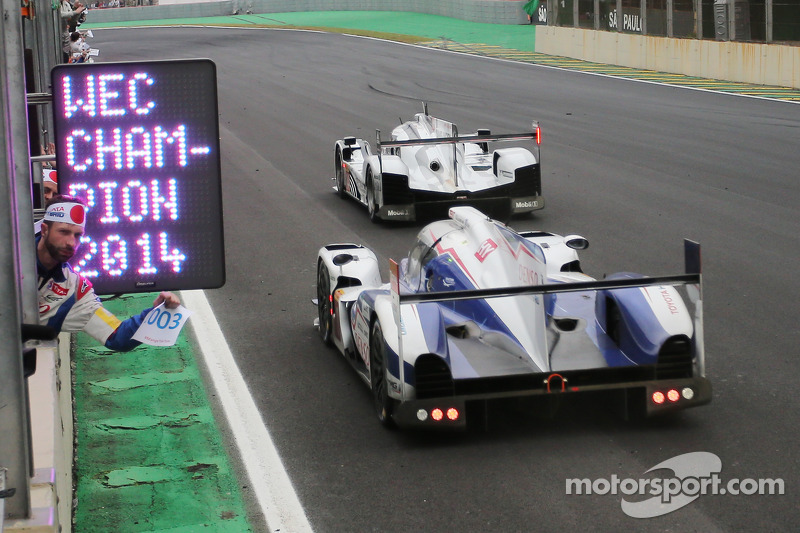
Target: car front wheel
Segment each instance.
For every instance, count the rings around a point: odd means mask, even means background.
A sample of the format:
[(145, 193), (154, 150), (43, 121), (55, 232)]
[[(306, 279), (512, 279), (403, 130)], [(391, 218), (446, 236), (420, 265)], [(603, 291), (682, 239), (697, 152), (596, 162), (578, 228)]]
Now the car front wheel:
[(342, 199), (346, 198), (347, 194), (345, 190), (345, 184), (344, 169), (342, 165), (342, 156), (341, 151), (337, 147), (335, 155), (335, 172), (336, 182), (338, 194)]
[(378, 207), (376, 199), (376, 195), (374, 189), (374, 182), (371, 170), (370, 168), (367, 173), (366, 187), (367, 201), (367, 205), (370, 221), (377, 224), (380, 220), (378, 216)]
[(330, 280), (328, 270), (324, 263), (320, 262), (318, 267), (317, 288), (317, 301), (319, 324), (319, 333), (324, 343), (328, 345), (332, 345), (332, 332), (333, 326), (332, 307), (330, 287)]

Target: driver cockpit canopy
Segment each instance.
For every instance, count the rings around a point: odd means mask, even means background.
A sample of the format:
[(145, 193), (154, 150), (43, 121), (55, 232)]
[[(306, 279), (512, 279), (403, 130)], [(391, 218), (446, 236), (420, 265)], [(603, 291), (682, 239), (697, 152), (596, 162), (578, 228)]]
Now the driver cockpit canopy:
[(404, 274), (401, 276), (405, 281), (408, 287), (414, 291), (425, 291), (424, 271), (430, 261), (438, 256), (435, 247), (431, 246), (432, 242), (427, 242), (419, 237), (417, 241), (410, 251), (408, 257), (402, 262), (405, 269)]

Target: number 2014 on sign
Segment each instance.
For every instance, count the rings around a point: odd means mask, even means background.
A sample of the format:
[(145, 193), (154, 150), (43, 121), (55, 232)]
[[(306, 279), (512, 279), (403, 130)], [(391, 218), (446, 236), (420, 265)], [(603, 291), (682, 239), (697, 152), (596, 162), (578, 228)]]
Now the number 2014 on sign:
[(130, 247), (127, 241), (117, 234), (107, 235), (100, 243), (87, 236), (81, 237), (81, 258), (77, 261), (76, 270), (91, 278), (99, 275), (99, 269), (111, 276), (120, 276), (126, 273), (132, 263), (139, 264), (135, 271), (139, 274), (157, 274), (160, 267), (175, 273), (180, 273), (186, 257), (178, 248), (170, 248), (168, 232), (161, 232), (153, 238), (149, 233), (142, 233)]

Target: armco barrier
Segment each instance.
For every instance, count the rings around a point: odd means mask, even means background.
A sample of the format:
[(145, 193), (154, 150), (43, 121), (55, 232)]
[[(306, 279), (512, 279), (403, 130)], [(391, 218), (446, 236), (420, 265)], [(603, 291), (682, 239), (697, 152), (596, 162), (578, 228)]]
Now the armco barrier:
[(231, 15), (235, 12), (256, 14), (294, 12), (333, 11), (402, 11), (445, 16), (466, 21), (499, 24), (527, 24), (527, 18), (522, 8), (526, 1), (522, 0), (225, 0), (218, 2), (204, 2), (121, 8), (92, 10), (90, 16), (93, 23), (129, 22), (130, 21)]

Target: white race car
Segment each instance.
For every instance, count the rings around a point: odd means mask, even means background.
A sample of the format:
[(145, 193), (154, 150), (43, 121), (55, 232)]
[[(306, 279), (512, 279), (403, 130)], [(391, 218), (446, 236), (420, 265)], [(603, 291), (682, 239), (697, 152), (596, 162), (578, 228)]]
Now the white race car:
[(391, 267), (391, 282), (383, 285), (375, 253), (356, 244), (331, 244), (319, 250), (317, 265), (317, 325), (323, 341), (338, 348), (372, 390), (377, 415), (383, 423), (410, 427), (463, 429), (472, 410), (496, 399), (578, 394), (596, 391), (618, 391), (628, 414), (635, 416), (656, 414), (705, 404), (711, 400), (711, 384), (704, 376), (702, 312), (699, 245), (685, 241), (686, 274), (650, 278), (625, 272), (598, 281), (582, 273), (577, 251), (589, 246), (585, 238), (540, 232), (518, 233), (469, 206), (450, 208), (450, 219), (431, 223), (421, 230), (407, 258)]
[[(390, 141), (382, 141), (378, 130), (375, 152), (365, 139), (347, 137), (335, 143), (335, 188), (342, 198), (351, 197), (367, 207), (370, 220), (414, 220), (444, 213), (450, 205), (472, 205), (499, 218), (543, 208), (539, 149), (541, 138), (539, 126), (534, 122), (530, 133), (492, 135), (487, 129), (460, 136), (455, 124), (430, 116), (425, 105), (424, 113), (418, 113), (412, 121), (405, 122), (393, 130)], [(490, 150), (490, 142), (533, 140), (533, 152), (518, 146)]]

